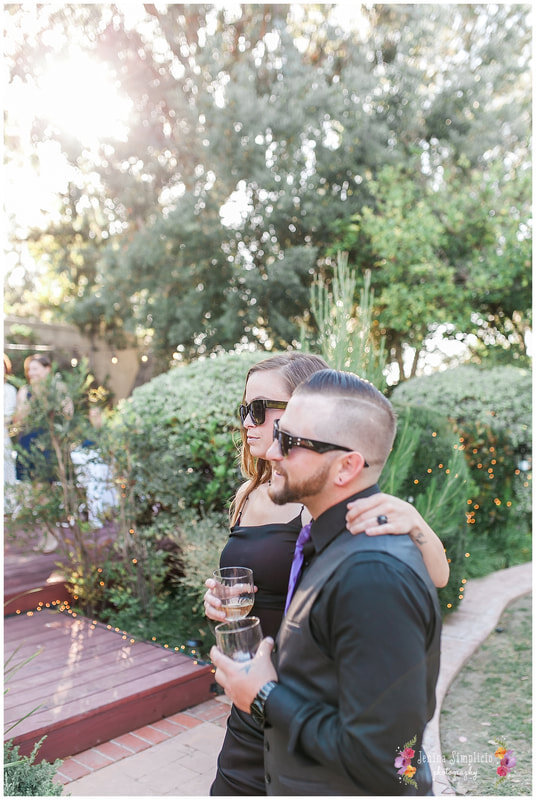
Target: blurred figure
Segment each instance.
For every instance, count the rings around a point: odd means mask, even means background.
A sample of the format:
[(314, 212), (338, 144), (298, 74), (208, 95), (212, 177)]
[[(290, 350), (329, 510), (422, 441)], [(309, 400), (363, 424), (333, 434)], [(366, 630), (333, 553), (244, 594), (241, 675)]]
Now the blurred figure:
[[(16, 479), (29, 481), (33, 478), (34, 466), (32, 459), (32, 450), (36, 447), (38, 439), (44, 435), (44, 428), (32, 428), (29, 418), (30, 402), (33, 394), (39, 391), (39, 386), (50, 374), (52, 366), (50, 359), (43, 355), (33, 355), (24, 360), (24, 370), (28, 383), (20, 388), (17, 394), (16, 407), (13, 422), (20, 430), (18, 438), (18, 446), (27, 452), (22, 458), (17, 458), (16, 471)], [(45, 450), (44, 453), (48, 464), (52, 455), (50, 450)]]
[[(75, 471), (79, 485), (85, 489), (88, 520), (92, 527), (100, 527), (103, 522), (101, 517), (107, 509), (114, 507), (117, 503), (117, 495), (114, 485), (113, 476), (110, 466), (103, 461), (94, 441), (86, 439), (81, 446), (74, 449), (71, 454), (71, 459), (75, 467)], [(103, 426), (102, 410), (97, 406), (91, 403), (88, 414), (89, 419), (94, 429), (98, 430)]]
[(4, 353), (4, 486), (11, 485), (16, 483), (16, 471), (15, 462), (16, 454), (12, 445), (10, 433), (10, 427), (15, 413), (17, 398), (17, 390), (12, 384), (8, 382), (8, 376), (12, 374), (12, 365), (8, 356)]

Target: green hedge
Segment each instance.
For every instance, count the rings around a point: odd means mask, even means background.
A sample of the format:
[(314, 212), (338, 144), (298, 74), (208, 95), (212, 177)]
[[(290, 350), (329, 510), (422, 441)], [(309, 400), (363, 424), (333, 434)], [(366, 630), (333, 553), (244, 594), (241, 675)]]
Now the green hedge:
[(177, 367), (136, 389), (130, 398), (122, 402), (112, 423), (118, 449), (123, 451), (124, 469), (134, 483), (140, 522), (149, 523), (162, 512), (179, 520), (194, 509), (200, 513), (226, 510), (241, 480), (237, 457), (237, 446), (239, 426), (238, 409), (242, 397), (245, 377), (250, 366), (268, 356), (262, 352), (225, 355), (197, 361), (183, 367)]
[(410, 403), (424, 410), (440, 410), (450, 421), (468, 465), (474, 490), (467, 502), (468, 528), (467, 549), (471, 554), (468, 564), (468, 577), (474, 577), (529, 560), (531, 556), (530, 528), (531, 522), (531, 471), (519, 470), (519, 465), (530, 467), (532, 395), (531, 375), (528, 370), (505, 366), (485, 370), (472, 365), (458, 368), (411, 380), (397, 387), (392, 396), (393, 403)]

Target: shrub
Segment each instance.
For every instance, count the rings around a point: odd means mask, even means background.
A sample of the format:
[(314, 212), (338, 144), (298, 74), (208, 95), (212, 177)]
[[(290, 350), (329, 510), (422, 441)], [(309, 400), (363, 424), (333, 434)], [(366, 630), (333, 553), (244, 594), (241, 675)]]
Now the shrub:
[(467, 526), (467, 500), (473, 488), (469, 478), (469, 471), (456, 437), (446, 418), (440, 413), (416, 406), (393, 403), (398, 415), (398, 429), (392, 453), (385, 468), (380, 483), (382, 490), (398, 496), (414, 504), (423, 517), (439, 536), (445, 548), (450, 568), (449, 584), (438, 592), (442, 611), (447, 612), (454, 610), (463, 596), (464, 586), (463, 582), (467, 575), (467, 563), (465, 546)]
[(79, 367), (61, 376), (53, 372), (39, 384), (39, 391), (32, 391), (27, 417), (28, 427), (41, 432), (30, 455), (18, 445), (18, 460), (29, 469), (31, 480), (18, 482), (10, 491), (10, 513), (4, 517), (7, 534), (20, 545), (33, 546), (37, 531), (55, 542), (59, 559), (75, 571), (87, 575), (91, 568), (93, 550), (96, 546), (96, 527), (89, 522), (89, 509), (87, 486), (73, 460), (74, 452), (86, 454), (89, 461), (97, 449), (82, 449), (83, 442), (98, 439), (98, 433), (90, 424), (88, 416), (89, 387), (93, 379), (87, 372), (87, 363), (82, 363)]
[(63, 789), (62, 785), (54, 782), (53, 778), (62, 762), (57, 759), (53, 764), (44, 760), (38, 763), (34, 763), (38, 750), (45, 737), (43, 737), (34, 747), (30, 756), (19, 756), (19, 746), (15, 746), (12, 739), (4, 743), (4, 796), (62, 796)]
[(423, 409), (440, 409), (450, 420), (464, 453), (475, 488), (468, 500), (467, 509), (469, 526), (467, 546), (471, 556), (468, 566), (468, 576), (474, 577), (530, 559), (531, 474), (517, 466), (524, 460), (530, 465), (531, 441), (531, 377), (528, 370), (503, 366), (487, 370), (472, 366), (462, 367), (411, 380), (397, 387), (392, 398), (394, 403), (409, 402)]
[(149, 523), (162, 513), (179, 519), (193, 509), (201, 513), (226, 509), (241, 480), (233, 437), (239, 429), (238, 408), (242, 396), (245, 376), (250, 366), (268, 356), (265, 352), (226, 354), (174, 368), (135, 390), (131, 397), (121, 403), (113, 424), (119, 458), (121, 449), (130, 454), (130, 463), (124, 465), (134, 490), (139, 522)]

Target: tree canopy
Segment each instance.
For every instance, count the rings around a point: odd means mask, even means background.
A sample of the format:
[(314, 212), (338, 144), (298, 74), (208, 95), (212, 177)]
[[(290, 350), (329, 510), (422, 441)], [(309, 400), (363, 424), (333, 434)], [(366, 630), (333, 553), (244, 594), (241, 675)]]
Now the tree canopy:
[[(37, 163), (44, 143), (60, 146), (69, 180), (44, 225), (27, 232), (12, 224), (14, 250), (29, 241), (31, 253), (59, 286), (54, 310), (90, 333), (102, 332), (118, 341), (128, 333), (145, 339), (165, 368), (175, 350), (185, 358), (250, 342), (270, 348), (291, 346), (299, 340), (303, 320), (315, 334), (309, 307), (309, 287), (318, 272), (329, 280), (338, 250), (347, 250), (360, 275), (371, 269), (379, 336), (386, 336), (389, 358), (398, 364), (400, 379), (416, 372), (419, 355), (440, 324), (446, 335), (524, 351), (524, 333), (530, 322), (530, 30), (528, 5), (296, 5), (254, 4), (230, 5), (144, 4), (129, 12), (125, 6), (80, 4), (28, 6), (16, 4), (5, 6), (6, 56), (12, 89), (38, 84), (48, 64), (78, 47), (107, 68), (116, 88), (132, 102), (126, 134), (90, 145), (44, 112), (34, 116), (28, 143), (8, 103), (5, 158), (12, 164), (30, 152)], [(6, 293), (14, 309), (25, 303), (17, 286)], [(414, 354), (409, 369), (403, 362), (408, 351)]]

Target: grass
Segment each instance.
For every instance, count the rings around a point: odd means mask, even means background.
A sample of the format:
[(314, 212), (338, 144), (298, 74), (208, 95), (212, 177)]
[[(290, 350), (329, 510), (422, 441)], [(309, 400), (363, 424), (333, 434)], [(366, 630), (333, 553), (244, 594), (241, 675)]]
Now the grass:
[[(525, 595), (512, 603), (504, 612), (495, 630), (482, 645), (454, 681), (443, 704), (441, 716), (441, 741), (445, 768), (449, 779), (457, 794), (515, 796), (532, 794), (532, 748), (531, 727), (532, 661), (531, 657), (532, 611), (532, 595)], [(494, 754), (499, 742), (512, 750), (517, 762), (507, 777), (500, 781), (496, 771), (500, 761)]]

